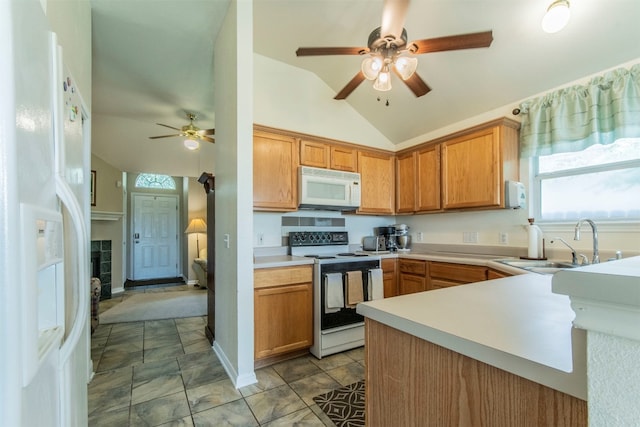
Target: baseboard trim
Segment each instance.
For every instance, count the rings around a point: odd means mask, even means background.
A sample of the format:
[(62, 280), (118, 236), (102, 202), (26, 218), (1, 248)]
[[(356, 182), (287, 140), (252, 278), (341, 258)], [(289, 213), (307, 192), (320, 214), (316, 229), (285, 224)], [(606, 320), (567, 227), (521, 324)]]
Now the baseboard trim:
[(214, 342), (213, 349), (235, 387), (237, 389), (250, 385), (257, 383), (258, 381), (254, 370), (249, 374), (239, 375), (233, 366), (223, 350), (215, 340)]

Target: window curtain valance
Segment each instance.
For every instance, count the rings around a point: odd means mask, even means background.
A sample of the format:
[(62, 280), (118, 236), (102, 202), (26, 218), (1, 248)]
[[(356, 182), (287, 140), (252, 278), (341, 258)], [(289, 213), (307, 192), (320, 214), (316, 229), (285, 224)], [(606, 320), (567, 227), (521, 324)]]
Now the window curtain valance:
[(636, 64), (629, 69), (620, 68), (594, 78), (585, 86), (578, 85), (558, 90), (540, 97), (525, 101), (519, 106), (523, 118), (520, 132), (520, 143), (521, 157), (531, 157), (558, 153), (580, 151), (595, 144), (611, 144), (620, 138), (631, 137), (640, 137), (640, 64)]

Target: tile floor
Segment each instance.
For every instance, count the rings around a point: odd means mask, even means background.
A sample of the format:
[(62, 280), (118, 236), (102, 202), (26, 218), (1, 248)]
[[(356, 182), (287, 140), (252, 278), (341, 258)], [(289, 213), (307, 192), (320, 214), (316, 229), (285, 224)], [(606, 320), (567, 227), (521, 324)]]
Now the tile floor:
[[(354, 349), (318, 360), (310, 355), (279, 363), (256, 371), (259, 383), (239, 389), (235, 389), (204, 335), (206, 316), (198, 317), (99, 325), (91, 340), (92, 358), (96, 374), (89, 386), (89, 426), (330, 426), (334, 425), (312, 400), (315, 396), (362, 379), (364, 375), (364, 348)], [(101, 312), (124, 299), (132, 291), (112, 301), (101, 302)], [(145, 289), (149, 292), (178, 290), (173, 288)]]

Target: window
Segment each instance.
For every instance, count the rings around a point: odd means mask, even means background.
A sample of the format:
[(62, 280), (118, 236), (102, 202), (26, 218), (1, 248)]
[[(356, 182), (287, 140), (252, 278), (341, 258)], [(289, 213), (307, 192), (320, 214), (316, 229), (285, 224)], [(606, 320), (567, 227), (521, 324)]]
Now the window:
[(175, 180), (171, 176), (165, 175), (146, 173), (142, 173), (136, 178), (135, 187), (138, 188), (163, 189), (172, 190), (176, 189)]
[(544, 221), (576, 220), (585, 217), (602, 220), (640, 220), (640, 138), (625, 138), (608, 145), (594, 145), (579, 152), (562, 153), (533, 158), (534, 185), (532, 195), (539, 200), (536, 217)]

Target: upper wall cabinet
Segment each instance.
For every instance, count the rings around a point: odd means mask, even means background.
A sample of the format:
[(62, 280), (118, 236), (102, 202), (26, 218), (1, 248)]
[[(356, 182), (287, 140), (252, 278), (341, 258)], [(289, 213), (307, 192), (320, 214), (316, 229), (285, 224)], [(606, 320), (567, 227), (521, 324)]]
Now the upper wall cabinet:
[(411, 152), (398, 155), (396, 161), (396, 213), (410, 213), (440, 210), (441, 206), (440, 159), (440, 145), (436, 144), (421, 148)]
[(440, 210), (441, 206), (441, 148), (439, 144), (416, 150), (416, 180), (417, 184), (416, 193), (416, 212), (422, 212)]
[(519, 180), (518, 139), (519, 123), (505, 118), (480, 125), (421, 145), (412, 149), (400, 152), (397, 157), (396, 188), (397, 194), (396, 207), (397, 213), (421, 213), (448, 210), (504, 208), (504, 194), (505, 180)]
[(417, 186), (416, 177), (416, 152), (411, 152), (406, 154), (400, 155), (396, 158), (396, 213), (412, 213), (416, 211), (416, 190)]
[(387, 154), (378, 152), (358, 151), (358, 171), (361, 176), (361, 205), (357, 213), (364, 213), (382, 215), (393, 214), (395, 201), (394, 164), (394, 158), (391, 154)]
[(351, 148), (321, 142), (304, 140), (300, 140), (300, 164), (308, 166), (353, 172), (356, 172), (356, 165), (357, 161), (356, 150)]
[(254, 130), (253, 145), (253, 192), (254, 210), (273, 211), (296, 211), (298, 206), (298, 174), (299, 156), (298, 141), (295, 137), (274, 133)]
[(510, 120), (505, 119), (490, 126), (444, 141), (441, 145), (442, 177), (442, 200), (444, 209), (480, 208), (499, 208), (504, 207), (504, 196), (505, 180), (518, 180), (518, 123)]

